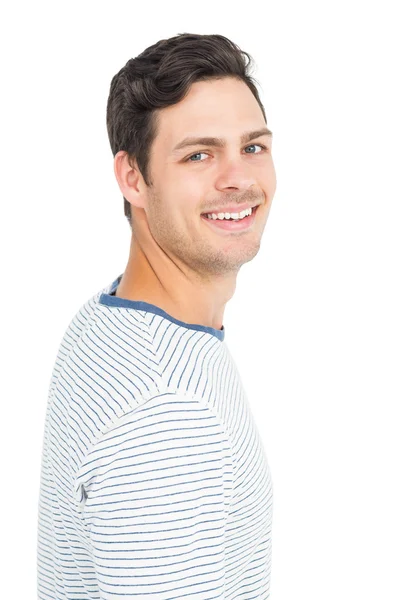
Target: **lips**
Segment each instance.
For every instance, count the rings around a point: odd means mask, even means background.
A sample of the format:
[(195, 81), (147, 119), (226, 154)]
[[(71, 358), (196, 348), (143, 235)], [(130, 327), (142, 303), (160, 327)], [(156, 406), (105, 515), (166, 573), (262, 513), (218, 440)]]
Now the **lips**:
[(253, 209), (251, 214), (241, 219), (218, 219), (208, 218), (206, 214), (200, 216), (205, 222), (206, 227), (222, 235), (230, 235), (252, 229), (256, 216), (258, 205)]
[[(242, 211), (235, 210), (234, 211), (220, 210), (216, 211), (212, 210), (214, 211), (210, 211), (201, 214), (201, 217), (208, 219), (207, 214), (212, 214), (212, 213), (216, 214), (220, 213), (224, 213), (229, 212), (227, 213), (233, 214), (242, 212)], [(255, 205), (257, 206), (251, 207), (252, 211), (250, 216), (255, 214), (259, 206), (260, 205)], [(228, 219), (230, 222), (230, 220), (234, 220), (236, 221), (236, 219)], [(241, 220), (242, 219), (237, 219), (237, 220)], [(247, 217), (244, 218), (248, 218), (248, 215)]]
[(246, 206), (238, 207), (240, 206), (231, 207), (226, 207), (214, 209), (211, 209), (200, 214), (203, 215), (201, 216), (213, 213), (215, 214), (222, 213), (229, 213), (231, 214), (236, 213), (240, 213), (245, 210), (252, 208), (253, 212), (257, 207), (259, 205), (251, 206), (250, 206)]

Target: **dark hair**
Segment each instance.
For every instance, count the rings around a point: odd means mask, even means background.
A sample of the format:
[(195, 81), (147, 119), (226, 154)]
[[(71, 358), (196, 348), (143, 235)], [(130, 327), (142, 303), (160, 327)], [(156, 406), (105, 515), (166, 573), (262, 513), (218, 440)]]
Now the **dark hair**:
[[(126, 64), (112, 79), (107, 105), (107, 127), (111, 148), (114, 156), (121, 150), (126, 151), (130, 159), (135, 158), (146, 185), (151, 186), (149, 167), (150, 150), (157, 133), (156, 123), (157, 110), (176, 104), (183, 99), (194, 82), (231, 77), (239, 78), (248, 86), (258, 102), (266, 122), (266, 115), (255, 84), (256, 80), (249, 74), (249, 69), (252, 65), (252, 57), (223, 35), (215, 34), (206, 35), (183, 33), (168, 39), (163, 39), (150, 46), (135, 58), (130, 59)], [(124, 213), (132, 227), (130, 204), (124, 197)]]

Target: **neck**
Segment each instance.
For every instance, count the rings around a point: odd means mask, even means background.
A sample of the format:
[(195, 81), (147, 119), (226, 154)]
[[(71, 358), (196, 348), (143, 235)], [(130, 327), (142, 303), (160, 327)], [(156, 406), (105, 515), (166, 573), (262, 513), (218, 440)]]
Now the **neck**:
[(189, 323), (221, 329), (223, 324), (223, 316), (226, 303), (234, 294), (236, 283), (236, 273), (218, 277), (213, 274), (196, 272), (181, 261), (175, 256), (171, 257), (156, 244), (141, 244), (132, 236), (128, 263), (116, 291), (116, 296), (132, 300), (141, 300), (155, 305), (164, 310), (176, 319)]

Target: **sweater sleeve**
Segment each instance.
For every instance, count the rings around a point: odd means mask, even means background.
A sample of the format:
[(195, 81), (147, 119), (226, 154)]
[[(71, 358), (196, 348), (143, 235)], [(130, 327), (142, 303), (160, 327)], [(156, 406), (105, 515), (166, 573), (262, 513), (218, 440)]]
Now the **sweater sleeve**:
[(170, 600), (183, 598), (220, 600), (224, 599), (226, 526), (232, 490), (233, 469), (230, 443), (219, 417), (201, 400), (170, 393), (154, 397), (113, 424), (90, 449), (79, 470), (75, 489), (83, 526), (93, 561), (92, 566), (97, 585), (97, 597), (103, 600), (137, 599)]

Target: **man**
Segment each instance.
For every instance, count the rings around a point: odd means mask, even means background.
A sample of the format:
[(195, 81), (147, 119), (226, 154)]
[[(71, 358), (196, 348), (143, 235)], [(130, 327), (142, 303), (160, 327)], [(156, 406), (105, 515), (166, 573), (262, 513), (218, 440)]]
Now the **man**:
[(125, 271), (82, 306), (69, 325), (60, 346), (51, 380), (45, 426), (39, 510), (38, 557), (38, 591), (40, 600), (79, 599), (265, 599), (269, 597), (271, 556), (272, 484), (267, 459), (235, 365), (224, 340), (223, 316), (226, 302), (233, 296), (238, 269), (257, 254), (277, 183), (271, 153), (272, 138), (256, 88), (247, 70), (249, 56), (224, 36), (183, 34), (154, 44), (122, 68), (112, 80), (107, 109), (107, 126), (114, 158), (114, 167), (132, 233), (129, 259)]

